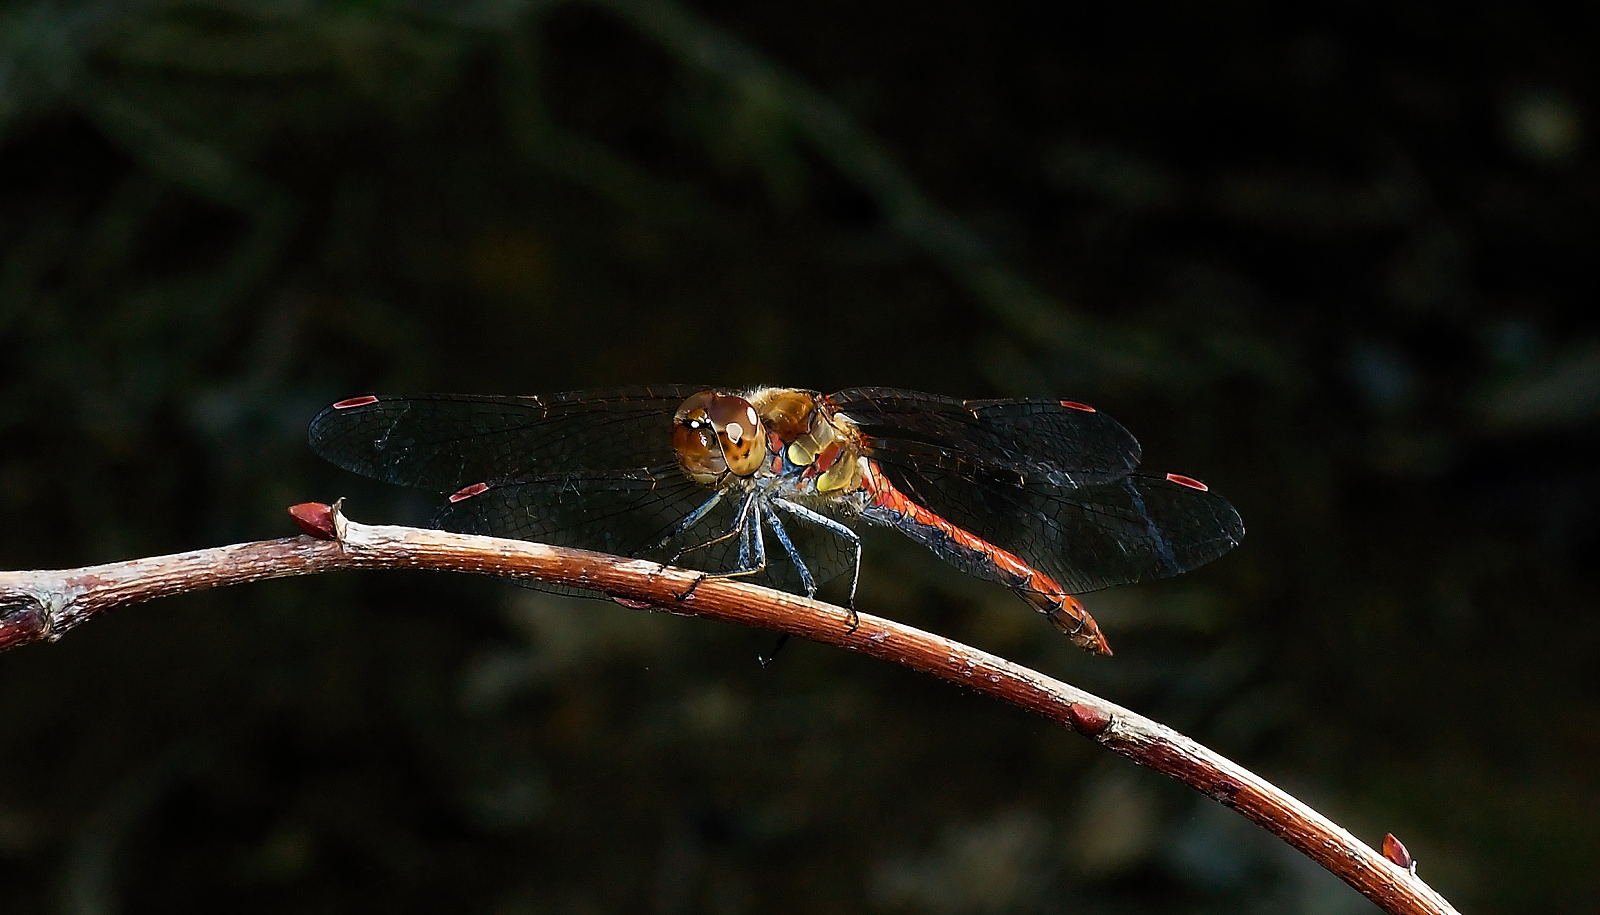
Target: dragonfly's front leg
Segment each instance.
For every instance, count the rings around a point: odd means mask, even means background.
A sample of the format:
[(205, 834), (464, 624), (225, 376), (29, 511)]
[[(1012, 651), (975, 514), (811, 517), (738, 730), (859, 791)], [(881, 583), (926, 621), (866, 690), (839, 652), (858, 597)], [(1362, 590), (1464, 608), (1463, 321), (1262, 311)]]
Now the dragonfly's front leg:
[(762, 508), (759, 492), (752, 490), (744, 498), (733, 526), (723, 535), (681, 551), (673, 557), (673, 562), (686, 553), (706, 548), (734, 537), (739, 536), (739, 563), (736, 569), (723, 571), (709, 572), (706, 577), (740, 577), (758, 574), (766, 569), (766, 554), (760, 526)]
[[(674, 539), (687, 532), (695, 526), (713, 509), (721, 502), (726, 490), (717, 490), (708, 499), (676, 525), (670, 532), (649, 548), (653, 551), (662, 548)], [(674, 561), (688, 550), (681, 551), (673, 557)]]
[[(756, 565), (750, 566), (751, 552), (749, 531), (753, 528), (759, 533), (759, 524), (751, 524), (751, 513), (756, 510), (757, 492), (751, 491), (744, 498), (732, 527), (722, 535), (696, 545), (679, 550), (668, 561), (668, 565), (675, 564), (686, 553), (706, 548), (739, 535), (740, 560), (738, 569), (725, 572), (703, 572), (683, 594), (677, 595), (679, 600), (685, 600), (698, 588), (699, 584), (708, 578), (716, 578), (755, 574), (765, 568), (764, 548), (758, 535), (755, 542)], [(691, 528), (723, 498), (723, 491), (719, 491), (710, 499), (681, 523), (658, 546), (664, 545), (679, 534)]]
[[(687, 553), (708, 548), (736, 536), (743, 536), (751, 524), (757, 493), (751, 490), (744, 498), (736, 515), (733, 525), (724, 533), (701, 543), (678, 550), (669, 560), (669, 564), (674, 564)], [(660, 545), (664, 544), (690, 528), (721, 500), (724, 493), (720, 492), (676, 528)], [(745, 541), (740, 540), (741, 568), (745, 566), (748, 553)]]

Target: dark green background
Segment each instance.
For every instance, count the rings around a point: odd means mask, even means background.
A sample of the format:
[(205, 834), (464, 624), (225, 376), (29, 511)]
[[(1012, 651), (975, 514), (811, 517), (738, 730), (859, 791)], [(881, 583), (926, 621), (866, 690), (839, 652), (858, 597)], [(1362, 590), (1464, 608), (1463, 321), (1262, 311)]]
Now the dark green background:
[[(1201, 476), (1237, 504), (1250, 530), (1242, 548), (1196, 575), (1089, 597), (1118, 655), (1083, 656), (1002, 588), (965, 579), (890, 534), (870, 540), (860, 606), (980, 645), (1153, 715), (1276, 781), (1374, 844), (1396, 832), (1436, 888), (1473, 913), (1594, 910), (1600, 825), (1594, 530), (1600, 513), (1594, 22), (1519, 5), (1372, 4), (1287, 13), (1240, 3), (1108, 11), (1105, 4), (374, 3), (15, 4), (0, 11), (0, 542), (5, 568), (66, 567), (292, 533), (285, 506), (344, 495), (357, 521), (425, 521), (430, 503), (323, 466), (305, 447), (304, 424), (327, 401), (372, 389), (528, 393), (649, 381), (904, 386), (963, 396), (1044, 395), (1094, 402), (1142, 438), (1149, 467)], [(7, 912), (1364, 912), (1364, 900), (1235, 815), (1062, 729), (888, 665), (802, 642), (763, 672), (768, 634), (446, 575), (368, 573), (274, 582), (143, 605), (0, 658), (0, 908)]]

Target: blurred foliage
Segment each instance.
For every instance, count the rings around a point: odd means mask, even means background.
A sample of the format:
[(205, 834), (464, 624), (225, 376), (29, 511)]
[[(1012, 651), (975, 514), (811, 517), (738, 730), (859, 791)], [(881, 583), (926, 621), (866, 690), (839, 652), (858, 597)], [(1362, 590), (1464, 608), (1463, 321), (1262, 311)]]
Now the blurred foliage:
[[(0, 480), (7, 567), (61, 567), (289, 533), (285, 505), (344, 494), (360, 521), (424, 521), (431, 505), (318, 465), (304, 447), (304, 423), (325, 402), (365, 390), (543, 391), (647, 381), (905, 386), (967, 396), (1044, 393), (1097, 403), (1141, 436), (1150, 466), (1200, 475), (1239, 505), (1251, 532), (1235, 554), (1179, 581), (1091, 597), (1118, 656), (1083, 657), (1001, 589), (966, 580), (892, 537), (871, 540), (860, 606), (971, 641), (1150, 713), (1285, 785), (1374, 845), (1391, 830), (1420, 858), (1422, 875), (1466, 911), (1592, 908), (1600, 817), (1596, 628), (1597, 410), (1595, 72), (1589, 19), (1533, 7), (1361, 6), (1326, 12), (979, 5), (801, 6), (649, 2), (108, 2), (14, 4), (0, 11)], [(0, 860), (6, 912), (548, 911), (1365, 912), (1361, 898), (1226, 810), (1018, 713), (862, 659), (799, 644), (766, 672), (752, 663), (765, 635), (459, 578), (391, 573), (276, 582), (144, 606), (0, 660)]]

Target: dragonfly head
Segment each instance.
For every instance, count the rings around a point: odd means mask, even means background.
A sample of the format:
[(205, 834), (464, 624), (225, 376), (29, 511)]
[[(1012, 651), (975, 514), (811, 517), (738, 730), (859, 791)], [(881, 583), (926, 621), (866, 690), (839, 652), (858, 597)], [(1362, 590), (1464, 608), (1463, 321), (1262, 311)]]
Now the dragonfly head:
[(710, 484), (717, 482), (729, 471), (741, 477), (752, 475), (766, 463), (766, 434), (759, 417), (749, 402), (740, 397), (708, 390), (696, 394), (685, 400), (675, 415), (672, 442), (680, 464), (695, 481)]

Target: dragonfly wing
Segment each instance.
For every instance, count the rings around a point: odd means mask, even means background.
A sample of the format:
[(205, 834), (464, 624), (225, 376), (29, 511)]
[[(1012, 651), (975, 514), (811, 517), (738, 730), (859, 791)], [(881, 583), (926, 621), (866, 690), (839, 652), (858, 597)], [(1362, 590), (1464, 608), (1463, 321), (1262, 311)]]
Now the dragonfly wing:
[(709, 489), (688, 479), (675, 465), (626, 471), (582, 471), (492, 482), (481, 492), (446, 504), (434, 521), (442, 529), (525, 540), (633, 557), (648, 558), (650, 547), (666, 538), (678, 522), (712, 494)]
[[(714, 496), (715, 490), (690, 479), (675, 464), (621, 471), (579, 471), (491, 482), (483, 491), (447, 505), (435, 519), (439, 527), (464, 533), (487, 534), (644, 559), (710, 573), (730, 572), (740, 568), (739, 496), (731, 494), (717, 503), (690, 529), (678, 531), (679, 524)], [(855, 551), (823, 528), (780, 513), (785, 528), (818, 585), (849, 569)], [(774, 536), (763, 526), (767, 567), (740, 579), (792, 592), (802, 592), (802, 577)], [(574, 590), (556, 587), (548, 589), (567, 592)]]
[(1059, 486), (1082, 486), (1117, 480), (1135, 471), (1140, 457), (1140, 447), (1133, 435), (1106, 414), (1052, 400), (1008, 400), (964, 401), (924, 393), (876, 388), (857, 388), (831, 395), (826, 400), (863, 430), (874, 453), (889, 452), (926, 464), (931, 472), (959, 461), (971, 461), (1024, 478), (1045, 480)]
[(351, 399), (322, 410), (310, 424), (310, 443), (316, 454), (345, 469), (387, 482), (449, 494), (469, 484), (529, 476), (649, 466), (673, 461), (670, 431), (673, 414), (685, 398), (705, 388), (688, 384), (577, 392), (539, 397), (449, 395), (382, 395)]
[(1071, 592), (1089, 591), (1129, 583), (1169, 578), (1208, 564), (1241, 543), (1245, 530), (1238, 512), (1223, 497), (1160, 477), (1137, 474), (1117, 483), (1065, 491), (1053, 487), (1031, 486), (1023, 489), (1023, 501), (1043, 522), (1036, 546), (1023, 547), (1029, 554), (1038, 551), (1040, 569), (1058, 580)]
[[(916, 469), (881, 459), (880, 466), (898, 489), (951, 523), (1013, 553), (1057, 581), (1068, 593), (1083, 593), (1117, 585), (1168, 578), (1199, 567), (1223, 555), (1242, 540), (1244, 529), (1237, 511), (1222, 497), (1159, 477), (1134, 474), (1113, 482), (1082, 486), (1061, 486), (1037, 480), (1020, 482), (1007, 472), (969, 466), (959, 471)], [(943, 556), (968, 572), (990, 576), (955, 557)]]

